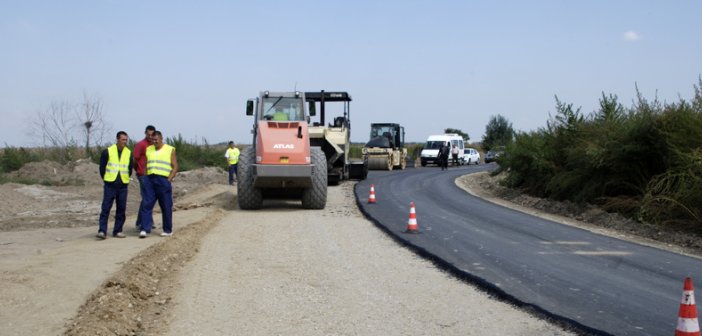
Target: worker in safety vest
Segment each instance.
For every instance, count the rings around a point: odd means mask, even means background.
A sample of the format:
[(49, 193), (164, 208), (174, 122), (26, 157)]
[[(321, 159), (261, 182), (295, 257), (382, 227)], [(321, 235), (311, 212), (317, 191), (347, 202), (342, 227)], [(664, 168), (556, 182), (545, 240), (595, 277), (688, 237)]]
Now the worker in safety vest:
[(147, 161), (146, 168), (149, 181), (146, 194), (146, 199), (144, 208), (141, 214), (142, 222), (140, 234), (140, 238), (145, 238), (150, 233), (153, 226), (153, 219), (152, 214), (156, 201), (158, 201), (162, 214), (162, 237), (167, 237), (172, 235), (172, 210), (173, 206), (172, 187), (172, 182), (178, 171), (178, 167), (176, 155), (176, 151), (174, 147), (163, 143), (163, 136), (159, 130), (153, 132), (152, 143), (146, 150), (146, 155)]
[(131, 152), (126, 146), (128, 139), (127, 133), (123, 131), (119, 131), (116, 136), (116, 143), (104, 150), (101, 155), (99, 170), (104, 182), (104, 189), (101, 213), (99, 217), (99, 230), (96, 237), (99, 239), (106, 239), (107, 225), (113, 202), (116, 202), (115, 224), (112, 233), (112, 237), (122, 238), (127, 237), (121, 232), (126, 218), (126, 207), (128, 192), (128, 187), (132, 170), (132, 157)]
[(288, 114), (283, 111), (282, 107), (277, 107), (275, 112), (272, 117), (272, 120), (275, 121), (287, 121), (290, 119), (289, 118)]
[(234, 142), (230, 140), (229, 145), (225, 153), (225, 157), (227, 161), (229, 178), (229, 184), (232, 185), (236, 182), (238, 161), (240, 154), (240, 149), (236, 148)]

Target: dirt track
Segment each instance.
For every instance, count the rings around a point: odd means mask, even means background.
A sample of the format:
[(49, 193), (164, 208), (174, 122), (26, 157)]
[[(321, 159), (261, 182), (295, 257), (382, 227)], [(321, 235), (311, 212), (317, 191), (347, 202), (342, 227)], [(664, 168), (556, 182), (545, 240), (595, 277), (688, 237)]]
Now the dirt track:
[[(0, 253), (0, 325), (1, 335), (61, 335), (78, 311), (79, 307), (89, 299), (91, 293), (98, 293), (106, 287), (106, 281), (111, 275), (128, 274), (130, 260), (163, 240), (156, 237), (140, 240), (134, 227), (134, 214), (139, 203), (138, 187), (135, 182), (130, 187), (127, 222), (125, 226), (126, 239), (110, 239), (99, 241), (95, 239), (102, 189), (96, 165), (88, 162), (80, 162), (64, 166), (49, 162), (29, 164), (15, 174), (19, 177), (33, 179), (43, 178), (60, 185), (65, 181), (72, 181), (68, 186), (53, 186), (8, 184), (0, 185)], [(218, 183), (227, 176), (220, 170), (209, 168), (181, 174), (175, 187), (176, 203), (175, 219), (178, 230), (217, 216), (219, 211), (230, 210), (234, 195), (231, 187)], [(156, 257), (149, 256), (138, 260), (159, 261)], [(156, 227), (160, 225), (160, 216), (155, 214)], [(113, 217), (108, 225), (113, 225)]]

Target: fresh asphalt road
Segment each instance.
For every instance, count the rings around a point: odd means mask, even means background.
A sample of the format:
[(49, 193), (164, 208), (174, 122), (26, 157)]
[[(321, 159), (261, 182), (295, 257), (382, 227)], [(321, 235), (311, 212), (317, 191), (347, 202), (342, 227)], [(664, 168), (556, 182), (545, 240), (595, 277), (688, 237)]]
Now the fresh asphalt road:
[[(497, 205), (473, 196), (456, 186), (454, 180), (462, 175), (494, 168), (494, 164), (477, 166), (464, 166), (442, 171), (438, 167), (409, 168), (403, 171), (371, 171), (367, 179), (356, 184), (356, 196), (361, 210), (387, 232), (460, 275), (507, 300), (520, 303), (570, 324), (587, 334), (636, 335), (667, 335), (675, 332), (684, 278), (702, 279), (702, 260), (624, 241), (542, 219)], [(407, 225), (411, 200), (414, 201), (420, 234), (404, 234)], [(377, 204), (367, 204), (371, 183), (375, 186)]]

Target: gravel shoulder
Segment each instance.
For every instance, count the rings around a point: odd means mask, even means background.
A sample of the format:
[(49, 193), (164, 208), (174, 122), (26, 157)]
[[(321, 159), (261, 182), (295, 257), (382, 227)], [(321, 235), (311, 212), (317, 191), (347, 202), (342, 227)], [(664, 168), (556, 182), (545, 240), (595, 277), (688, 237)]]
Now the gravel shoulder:
[(301, 210), (298, 202), (270, 202), (260, 211), (233, 211), (220, 221), (204, 239), (201, 250), (183, 270), (178, 292), (173, 298), (173, 308), (169, 316), (170, 326), (164, 335), (227, 335), (233, 333), (247, 335), (482, 335), (496, 333), (512, 335), (566, 335), (570, 333), (504, 303), (496, 301), (483, 292), (440, 271), (431, 263), (402, 248), (363, 217), (353, 203), (353, 182), (346, 182), (337, 187), (330, 187), (327, 208), (322, 211)]

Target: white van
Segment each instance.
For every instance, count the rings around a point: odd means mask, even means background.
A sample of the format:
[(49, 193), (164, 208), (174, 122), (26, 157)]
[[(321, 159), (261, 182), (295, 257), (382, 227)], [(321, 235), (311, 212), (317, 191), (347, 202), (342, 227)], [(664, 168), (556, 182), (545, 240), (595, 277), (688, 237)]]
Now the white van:
[[(427, 140), (420, 154), (421, 166), (425, 166), (428, 164), (438, 164), (439, 162), (438, 153), (443, 143), (450, 142), (452, 149), (455, 144), (458, 148), (458, 160), (461, 165), (465, 163), (464, 156), (464, 143), (463, 139), (459, 134), (451, 134), (431, 135)], [(449, 158), (449, 163), (452, 163), (452, 156), (450, 153)]]

